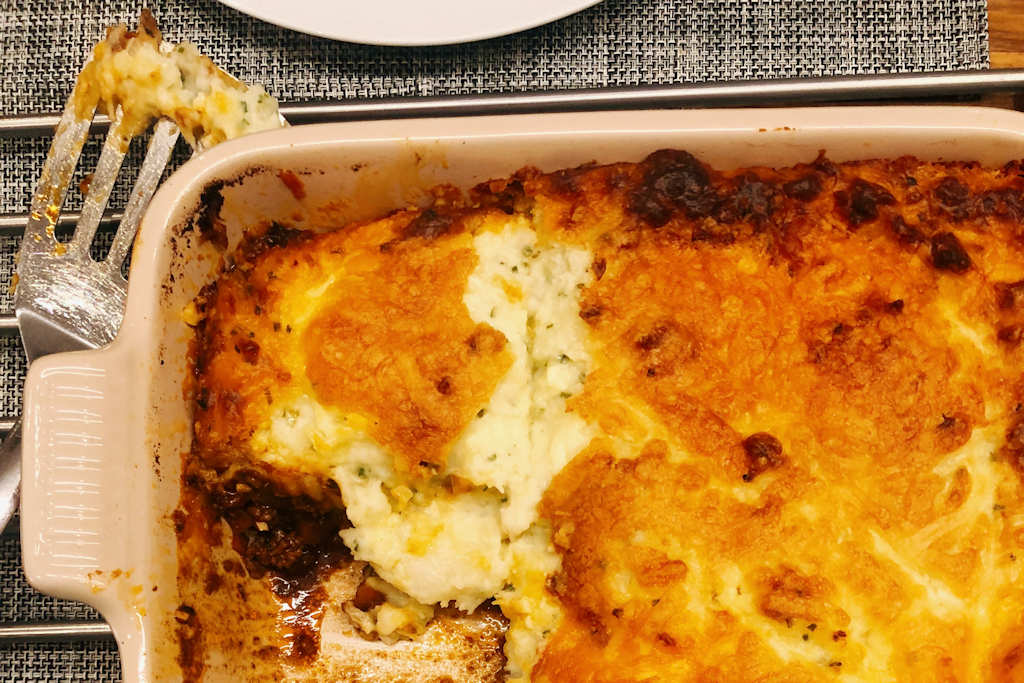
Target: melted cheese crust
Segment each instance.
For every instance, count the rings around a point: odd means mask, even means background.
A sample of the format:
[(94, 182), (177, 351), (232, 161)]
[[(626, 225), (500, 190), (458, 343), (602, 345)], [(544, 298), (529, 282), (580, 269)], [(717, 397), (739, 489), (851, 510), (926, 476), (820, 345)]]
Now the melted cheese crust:
[(528, 170), (477, 189), (474, 207), (405, 212), (319, 236), (273, 231), (243, 248), (238, 267), (203, 296), (197, 371), (196, 458), (218, 474), (256, 467), (286, 492), (331, 502), (335, 485), (354, 527), (340, 532), (348, 547), (406, 596), (470, 609), (491, 595), (512, 621), (505, 648), (512, 674), (540, 680), (1013, 680), (1024, 675), (1024, 603), (1019, 565), (1024, 533), (1021, 334), (1024, 312), (1024, 184), (1019, 164), (989, 171), (970, 164), (931, 164), (908, 159), (715, 172), (684, 153), (666, 151), (634, 163), (544, 173)]
[[(555, 588), (569, 614), (534, 673), (537, 680), (1016, 680), (1021, 676), (1023, 504), (1014, 436), (1022, 399), (1016, 296), (1004, 293), (1024, 276), (1021, 167), (986, 172), (971, 165), (932, 165), (910, 159), (710, 173), (687, 158), (668, 157), (636, 167), (620, 166), (530, 179), (526, 191), (539, 197), (540, 228), (592, 244), (603, 275), (582, 297), (595, 366), (573, 408), (605, 430), (552, 484), (542, 506), (564, 561)], [(683, 205), (658, 229), (629, 209), (671, 195)], [(782, 452), (765, 466), (752, 434), (769, 433)]]

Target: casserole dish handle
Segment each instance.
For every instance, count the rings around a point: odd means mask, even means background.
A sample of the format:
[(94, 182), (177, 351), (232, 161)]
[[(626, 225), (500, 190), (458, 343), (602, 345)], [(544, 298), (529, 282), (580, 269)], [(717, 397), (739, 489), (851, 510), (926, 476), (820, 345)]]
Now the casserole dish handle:
[(45, 356), (31, 364), (25, 386), (22, 461), (21, 531), (25, 570), (30, 583), (39, 590), (62, 598), (81, 600), (103, 609), (102, 585), (113, 571), (129, 564), (131, 549), (113, 539), (127, 537), (132, 496), (125, 493), (137, 478), (132, 431), (140, 422), (140, 401), (129, 384), (135, 371), (131, 353), (119, 351), (116, 344), (102, 349)]

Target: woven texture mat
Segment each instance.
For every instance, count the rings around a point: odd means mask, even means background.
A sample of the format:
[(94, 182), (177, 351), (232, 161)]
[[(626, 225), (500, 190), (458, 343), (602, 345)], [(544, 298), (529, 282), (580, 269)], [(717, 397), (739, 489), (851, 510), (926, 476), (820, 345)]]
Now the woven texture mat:
[[(376, 48), (333, 42), (287, 31), (245, 16), (209, 0), (153, 0), (149, 3), (169, 41), (191, 40), (228, 71), (245, 80), (262, 83), (283, 101), (364, 97), (409, 96), (674, 83), (688, 81), (981, 68), (988, 65), (986, 0), (610, 0), (553, 24), (513, 36), (459, 46), (428, 48)], [(0, 0), (0, 115), (28, 114), (58, 111), (93, 43), (103, 36), (104, 26), (121, 21), (132, 24), (143, 3), (129, 0)], [(0, 681), (109, 680), (120, 677), (115, 646), (108, 643), (0, 646)], [(24, 582), (15, 535), (0, 536), (0, 622), (95, 618), (90, 609), (36, 595)], [(0, 212), (23, 214), (49, 144), (47, 139), (0, 139)], [(0, 417), (18, 414), (25, 365), (15, 338), (0, 336)], [(0, 235), (0, 315), (11, 310), (7, 289), (18, 239)], [(91, 168), (98, 154), (99, 140), (90, 140), (79, 167)], [(131, 179), (141, 157), (141, 145), (135, 145), (123, 175)], [(115, 187), (111, 208), (123, 206), (129, 185)], [(81, 198), (72, 190), (66, 209), (78, 208)], [(176, 164), (186, 156), (186, 150), (178, 150)]]

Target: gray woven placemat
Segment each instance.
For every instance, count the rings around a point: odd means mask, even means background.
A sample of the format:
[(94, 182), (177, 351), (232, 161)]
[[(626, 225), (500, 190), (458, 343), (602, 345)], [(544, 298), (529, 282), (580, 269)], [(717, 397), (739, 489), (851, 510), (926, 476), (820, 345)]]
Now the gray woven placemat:
[[(192, 40), (227, 70), (244, 79), (259, 82), (284, 101), (339, 98), (427, 95), (672, 83), (687, 81), (980, 68), (988, 65), (986, 0), (610, 0), (549, 26), (508, 37), (460, 46), (409, 49), (368, 47), (332, 42), (279, 29), (207, 0), (153, 0), (149, 3), (169, 40)], [(58, 110), (91, 46), (109, 23), (133, 20), (143, 3), (129, 0), (0, 0), (0, 115), (38, 113)], [(0, 646), (0, 681), (109, 680), (119, 677), (116, 649), (106, 642), (89, 644)], [(92, 618), (92, 610), (36, 594), (24, 583), (15, 536), (0, 537), (0, 622)], [(0, 139), (0, 212), (23, 213), (49, 143), (45, 139)], [(17, 413), (25, 366), (14, 338), (0, 336), (0, 417)], [(0, 284), (9, 280), (18, 240), (0, 236)], [(84, 152), (83, 167), (92, 167), (100, 142), (92, 140)], [(6, 286), (0, 285), (0, 314), (11, 308)], [(114, 208), (123, 204), (128, 187), (117, 188), (112, 199)], [(141, 154), (132, 152), (126, 174), (130, 178)], [(76, 208), (81, 200), (72, 192), (67, 208)]]

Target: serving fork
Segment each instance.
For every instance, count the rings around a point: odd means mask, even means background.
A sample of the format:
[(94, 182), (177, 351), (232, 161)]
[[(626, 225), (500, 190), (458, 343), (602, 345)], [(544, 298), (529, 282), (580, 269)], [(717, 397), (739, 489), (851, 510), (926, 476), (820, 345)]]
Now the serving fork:
[[(81, 118), (73, 91), (56, 128), (54, 138), (32, 198), (31, 209), (18, 255), (14, 299), (14, 308), (28, 362), (51, 353), (100, 347), (113, 339), (122, 321), (128, 281), (121, 272), (143, 215), (167, 165), (180, 133), (176, 124), (168, 119), (158, 119), (153, 128), (145, 157), (107, 256), (101, 260), (92, 259), (90, 248), (134, 132), (127, 130), (120, 105), (114, 113), (97, 165), (88, 186), (81, 214), (71, 241), (59, 242), (55, 231), (66, 193), (91, 127), (94, 111)], [(19, 419), (0, 448), (0, 531), (5, 527), (16, 508), (20, 480), (21, 423)]]

